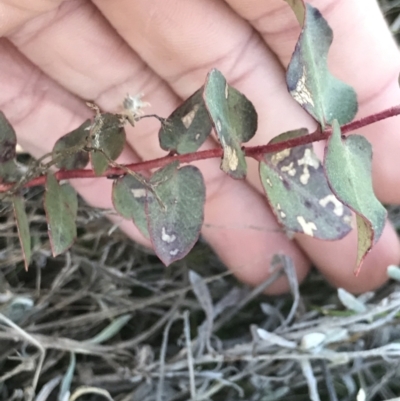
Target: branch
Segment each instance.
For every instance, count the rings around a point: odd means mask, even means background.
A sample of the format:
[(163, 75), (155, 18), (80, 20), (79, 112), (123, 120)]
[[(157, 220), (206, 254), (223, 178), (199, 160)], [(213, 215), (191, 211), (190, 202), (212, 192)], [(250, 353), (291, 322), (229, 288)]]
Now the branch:
[[(179, 161), (182, 164), (214, 158), (221, 158), (223, 155), (223, 150), (220, 148), (173, 156), (168, 155), (160, 158), (138, 163), (129, 164), (125, 165), (121, 168), (110, 168), (105, 173), (97, 177), (92, 169), (79, 169), (67, 171), (62, 170), (55, 173), (57, 180), (64, 180), (80, 178), (95, 178), (126, 174), (126, 169), (136, 172), (152, 170), (152, 169), (161, 168), (175, 160)], [(322, 132), (318, 129), (314, 133), (280, 142), (266, 145), (242, 148), (247, 157), (259, 158), (262, 154), (278, 152), (282, 150), (312, 143), (328, 139), (331, 133), (331, 129), (329, 128)], [(357, 120), (345, 125), (341, 129), (343, 134), (353, 131), (391, 117), (400, 115), (400, 105), (399, 105)], [(35, 186), (44, 185), (46, 181), (46, 176), (42, 175), (31, 180), (24, 185), (25, 188)], [(16, 183), (4, 183), (0, 185), (0, 193), (10, 190)]]

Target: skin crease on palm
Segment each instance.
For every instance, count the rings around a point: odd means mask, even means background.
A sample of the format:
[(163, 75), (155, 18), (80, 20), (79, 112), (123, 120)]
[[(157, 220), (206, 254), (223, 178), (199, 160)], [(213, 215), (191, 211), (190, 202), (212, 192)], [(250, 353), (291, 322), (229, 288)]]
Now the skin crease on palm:
[[(285, 85), (285, 70), (300, 31), (293, 13), (283, 0), (112, 0), (0, 0), (0, 87), (0, 107), (15, 127), (21, 145), (36, 157), (48, 152), (59, 137), (77, 126), (91, 114), (84, 100), (93, 100), (104, 110), (116, 112), (126, 94), (143, 93), (151, 106), (146, 111), (166, 117), (180, 103), (203, 84), (207, 73), (213, 67), (220, 69), (231, 84), (244, 93), (254, 104), (259, 115), (259, 130), (250, 145), (264, 144), (284, 131), (301, 127), (315, 129), (316, 123), (290, 98)], [(234, 181), (220, 172), (218, 159), (197, 162), (204, 175), (208, 187), (203, 235), (223, 260), (242, 281), (255, 285), (268, 277), (271, 257), (276, 253), (286, 253), (294, 259), (299, 279), (303, 280), (313, 263), (331, 283), (357, 293), (376, 288), (386, 281), (386, 267), (400, 261), (400, 246), (394, 230), (388, 223), (381, 239), (367, 258), (358, 277), (353, 274), (356, 251), (356, 232), (339, 241), (323, 242), (300, 234), (291, 242), (278, 226), (263, 197), (255, 162), (249, 161), (248, 182)], [(397, 77), (400, 70), (400, 55), (380, 12), (375, 0), (312, 0), (311, 4), (319, 9), (333, 28), (335, 36), (329, 59), (330, 71), (356, 89), (359, 101), (359, 118), (400, 103)], [(374, 189), (382, 202), (400, 203), (400, 177), (398, 163), (400, 148), (400, 118), (392, 118), (359, 131), (371, 141), (374, 149), (373, 169)], [(159, 148), (157, 134), (159, 126), (156, 121), (143, 120), (133, 129), (127, 128), (129, 146), (118, 161), (127, 162), (152, 159), (166, 154)], [(103, 179), (73, 180), (74, 185), (88, 202), (98, 207), (111, 207), (111, 181)], [(121, 228), (137, 241), (149, 246), (130, 222), (115, 218)], [(281, 279), (270, 292), (277, 293), (287, 290), (287, 280)], [(210, 138), (203, 148), (218, 146)], [(314, 148), (322, 156), (323, 143)]]

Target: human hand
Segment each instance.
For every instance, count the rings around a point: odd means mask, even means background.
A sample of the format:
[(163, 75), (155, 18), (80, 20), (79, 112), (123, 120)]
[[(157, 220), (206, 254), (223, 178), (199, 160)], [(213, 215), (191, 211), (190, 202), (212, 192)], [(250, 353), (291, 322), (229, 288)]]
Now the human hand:
[[(145, 99), (153, 106), (148, 111), (164, 117), (203, 84), (208, 71), (214, 67), (221, 70), (230, 83), (246, 95), (254, 104), (259, 116), (259, 130), (249, 145), (266, 144), (271, 138), (287, 130), (304, 127), (314, 130), (317, 123), (291, 98), (286, 88), (284, 73), (301, 30), (291, 10), (283, 0), (190, 0), (135, 0), (67, 0), (9, 0), (0, 2), (0, 55), (0, 107), (16, 129), (20, 144), (36, 157), (48, 152), (60, 136), (75, 128), (92, 114), (83, 100), (92, 100), (104, 110), (115, 111), (126, 94), (145, 93)], [(293, 257), (299, 279), (303, 279), (313, 262), (331, 283), (354, 292), (361, 292), (380, 286), (386, 280), (386, 266), (400, 261), (400, 245), (393, 229), (388, 223), (380, 240), (365, 261), (359, 276), (355, 278), (353, 271), (356, 254), (356, 232), (339, 241), (326, 243), (300, 234), (291, 242), (280, 228), (267, 205), (259, 182), (257, 164), (249, 159), (248, 182), (234, 181), (219, 170), (219, 160), (197, 162), (207, 182), (207, 198), (203, 236), (240, 279), (254, 285), (267, 278), (271, 257), (278, 252)], [(399, 103), (400, 94), (397, 82), (400, 65), (399, 53), (374, 0), (321, 1), (309, 1), (319, 9), (332, 27), (335, 36), (329, 59), (331, 72), (357, 90), (359, 103), (358, 117), (369, 115)], [(359, 130), (374, 145), (373, 173), (375, 191), (382, 202), (400, 203), (400, 177), (398, 173), (400, 118), (392, 118)], [(119, 159), (121, 163), (152, 159), (164, 155), (158, 144), (158, 125), (157, 121), (143, 120), (127, 132), (129, 146)], [(101, 178), (71, 182), (89, 203), (98, 207), (111, 207), (111, 181)], [(149, 245), (130, 222), (124, 220), (119, 226), (134, 239)], [(275, 293), (287, 289), (286, 279), (280, 279), (271, 290)], [(318, 143), (315, 150), (321, 155), (323, 145)], [(204, 147), (217, 146), (210, 139)]]

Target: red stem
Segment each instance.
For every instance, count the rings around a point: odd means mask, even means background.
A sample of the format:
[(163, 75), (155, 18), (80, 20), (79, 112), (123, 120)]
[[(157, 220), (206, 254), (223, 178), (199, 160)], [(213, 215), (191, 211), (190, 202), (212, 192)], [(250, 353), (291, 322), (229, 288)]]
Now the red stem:
[[(180, 163), (189, 163), (195, 161), (213, 158), (220, 158), (224, 154), (221, 148), (208, 150), (196, 152), (188, 154), (175, 156), (167, 156), (143, 162), (125, 165), (123, 166), (135, 172), (144, 171), (163, 167), (173, 160), (179, 160)], [(318, 130), (311, 134), (291, 139), (277, 143), (251, 147), (243, 147), (246, 156), (255, 158), (263, 154), (277, 152), (285, 149), (307, 144), (328, 139), (331, 133), (330, 128), (322, 132)], [(347, 133), (382, 120), (399, 115), (400, 115), (400, 105), (399, 105), (360, 119), (345, 125), (341, 129), (343, 134)], [(65, 171), (62, 170), (55, 173), (57, 180), (63, 180), (79, 178), (90, 178), (101, 177), (95, 175), (94, 171), (90, 169), (79, 169), (75, 170)], [(45, 184), (46, 176), (42, 175), (27, 182), (24, 187), (31, 187)], [(126, 173), (120, 168), (109, 168), (102, 176), (122, 175)], [(5, 184), (0, 184), (0, 193), (9, 190), (16, 183), (7, 183)]]

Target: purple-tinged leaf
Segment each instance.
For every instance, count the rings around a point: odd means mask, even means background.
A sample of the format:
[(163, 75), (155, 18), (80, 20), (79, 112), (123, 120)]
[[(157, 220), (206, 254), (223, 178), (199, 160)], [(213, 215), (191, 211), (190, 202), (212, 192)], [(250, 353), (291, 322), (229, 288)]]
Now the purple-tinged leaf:
[(325, 153), (325, 160), (324, 165), (328, 181), (331, 188), (338, 198), (351, 209), (356, 213), (357, 226), (358, 232), (358, 248), (356, 264), (356, 271), (360, 271), (359, 270), (365, 257), (380, 237), (383, 231), (387, 214), (386, 210), (376, 197), (373, 190), (371, 171), (372, 157), (372, 147), (365, 137), (358, 135), (350, 135), (342, 139), (339, 123), (335, 120), (333, 123), (333, 131), (328, 141)]
[(88, 144), (91, 122), (90, 120), (86, 120), (81, 126), (58, 139), (53, 148), (53, 157), (58, 158), (56, 165), (59, 169), (71, 170), (74, 169), (82, 169), (89, 163), (89, 153), (83, 150)]
[(125, 130), (121, 121), (121, 116), (108, 113), (97, 115), (91, 130), (91, 147), (97, 150), (91, 151), (90, 156), (92, 165), (96, 175), (101, 175), (109, 168), (109, 159), (113, 161), (117, 159), (122, 152), (125, 145), (126, 137)]
[(199, 89), (173, 112), (165, 121), (159, 132), (160, 145), (162, 149), (182, 154), (196, 152), (204, 142), (209, 135), (212, 127), (211, 121), (203, 99), (203, 88)]
[(241, 93), (229, 85), (220, 71), (214, 69), (209, 72), (207, 77), (203, 95), (206, 106), (212, 121), (213, 126), (216, 132), (224, 152), (221, 165), (221, 169), (235, 179), (241, 179), (245, 178), (247, 170), (247, 166), (244, 153), (241, 148), (241, 144), (250, 140), (254, 135), (257, 129), (257, 114), (252, 103)]
[[(269, 203), (279, 223), (285, 227), (288, 231), (301, 233), (324, 240), (336, 240), (342, 238), (351, 231), (351, 211), (338, 200), (329, 187), (322, 165), (313, 150), (312, 145), (308, 144), (264, 155), (264, 159), (260, 164), (260, 176)], [(274, 143), (309, 134), (305, 128), (280, 134), (269, 143)]]
[(333, 76), (329, 71), (327, 62), (328, 54), (333, 38), (333, 31), (321, 14), (319, 10), (301, 0), (286, 0), (293, 10), (301, 26), (302, 30), (287, 70), (286, 79), (289, 91), (294, 99), (324, 127), (332, 124), (333, 120), (337, 119), (341, 125), (348, 123), (355, 117), (358, 107), (356, 94), (353, 88)]
[(53, 256), (57, 256), (67, 250), (74, 242), (77, 233), (75, 220), (77, 215), (78, 205), (77, 195), (74, 189), (68, 184), (60, 185), (53, 173), (48, 173), (46, 181), (46, 191), (44, 199), (44, 203), (48, 225), (48, 232)]
[(117, 212), (123, 217), (127, 219), (132, 220), (144, 237), (148, 239), (150, 238), (147, 225), (147, 221), (145, 209), (146, 209), (146, 204), (147, 188), (132, 175), (127, 174), (127, 175), (114, 181), (113, 185), (112, 196), (113, 204)]
[(12, 197), (12, 201), (13, 205), (15, 218), (17, 223), (18, 234), (23, 254), (24, 259), (25, 269), (27, 271), (30, 263), (31, 257), (31, 238), (29, 228), (29, 224), (25, 209), (24, 200), (22, 196), (16, 196), (16, 195)]
[(147, 203), (146, 207), (150, 237), (156, 253), (166, 266), (177, 260), (182, 259), (191, 250), (198, 238), (204, 217), (205, 189), (204, 181), (200, 170), (193, 166), (187, 166), (177, 169), (176, 165), (171, 167), (167, 166), (154, 174), (150, 181), (157, 196), (156, 198), (151, 191), (147, 191)]

